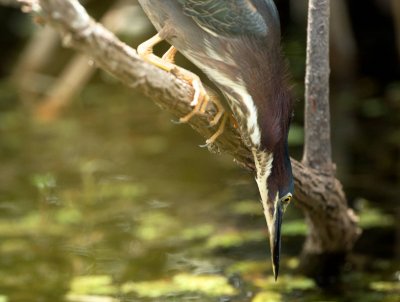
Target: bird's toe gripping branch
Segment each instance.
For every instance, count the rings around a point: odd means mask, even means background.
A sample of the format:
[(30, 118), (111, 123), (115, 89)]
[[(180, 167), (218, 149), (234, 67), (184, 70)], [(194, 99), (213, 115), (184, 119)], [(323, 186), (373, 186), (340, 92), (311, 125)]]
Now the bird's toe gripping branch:
[(207, 139), (205, 144), (200, 147), (205, 147), (211, 144), (213, 144), (224, 131), (224, 130), (228, 116), (223, 106), (217, 97), (213, 97), (213, 96), (207, 93), (199, 77), (191, 72), (182, 68), (177, 68), (171, 71), (179, 78), (187, 82), (192, 86), (194, 90), (194, 95), (190, 106), (194, 106), (193, 110), (186, 115), (180, 118), (179, 121), (181, 123), (187, 123), (193, 116), (197, 115), (201, 115), (205, 113), (210, 103), (215, 104), (216, 112), (213, 118), (209, 123), (210, 127), (215, 127), (219, 122), (219, 126), (217, 130), (212, 136)]
[(217, 98), (213, 98), (208, 95), (199, 77), (195, 74), (174, 64), (174, 61), (177, 50), (173, 45), (169, 49), (161, 58), (153, 54), (153, 47), (164, 39), (158, 33), (156, 35), (139, 45), (137, 49), (138, 55), (145, 61), (173, 74), (177, 77), (190, 84), (194, 88), (194, 93), (192, 101), (190, 105), (194, 106), (193, 110), (186, 115), (180, 118), (178, 123), (187, 123), (194, 115), (201, 115), (205, 113), (210, 102), (214, 104), (216, 108), (216, 113), (214, 117), (210, 122), (211, 127), (216, 126), (221, 120), (221, 122), (217, 130), (211, 137), (206, 140), (206, 144), (202, 146), (207, 146), (215, 142), (219, 136), (223, 133), (227, 119), (227, 116), (224, 108)]

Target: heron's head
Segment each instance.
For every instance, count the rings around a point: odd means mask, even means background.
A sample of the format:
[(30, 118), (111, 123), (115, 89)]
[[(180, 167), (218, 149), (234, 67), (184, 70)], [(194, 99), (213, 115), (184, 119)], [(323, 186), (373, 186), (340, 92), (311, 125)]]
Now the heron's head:
[(279, 265), (281, 245), (281, 227), (283, 219), (283, 215), (292, 198), (294, 190), (294, 184), (290, 160), (287, 148), (287, 142), (281, 151), (278, 147), (273, 153), (264, 153), (266, 163), (262, 168), (263, 155), (257, 155), (261, 161), (256, 160), (257, 175), (256, 179), (260, 193), (264, 210), (264, 213), (268, 227), (272, 264), (275, 281), (279, 273)]

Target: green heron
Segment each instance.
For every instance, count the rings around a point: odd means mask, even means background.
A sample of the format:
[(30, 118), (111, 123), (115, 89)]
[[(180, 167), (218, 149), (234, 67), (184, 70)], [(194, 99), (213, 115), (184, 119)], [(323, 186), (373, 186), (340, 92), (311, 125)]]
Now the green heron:
[[(261, 201), (268, 228), (273, 271), (276, 281), (279, 271), (279, 263), (281, 240), (281, 226), (283, 214), (292, 197), (294, 185), (287, 141), (292, 112), (293, 103), (287, 78), (286, 63), (282, 54), (280, 42), (280, 25), (279, 16), (273, 0), (138, 0), (143, 9), (159, 33), (138, 47), (138, 53), (145, 60), (184, 79), (192, 85), (195, 91), (192, 104), (194, 108), (192, 112), (179, 120), (186, 123), (193, 115), (204, 111), (209, 101), (216, 102), (217, 112), (210, 124), (215, 125), (221, 120), (219, 129), (206, 143), (213, 143), (222, 132), (226, 118), (223, 106), (208, 96), (198, 76), (175, 65), (174, 58), (178, 51), (204, 72), (223, 94), (237, 122), (244, 143), (252, 150), (256, 169), (255, 177), (261, 197)], [(154, 56), (152, 47), (164, 39), (172, 45), (162, 58)]]

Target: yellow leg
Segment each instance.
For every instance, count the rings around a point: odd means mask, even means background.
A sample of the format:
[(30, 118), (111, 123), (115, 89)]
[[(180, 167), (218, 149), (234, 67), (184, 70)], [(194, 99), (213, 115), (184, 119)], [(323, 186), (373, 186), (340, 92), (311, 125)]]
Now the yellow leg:
[(138, 54), (143, 60), (152, 64), (168, 72), (175, 68), (176, 66), (170, 62), (166, 61), (159, 57), (153, 54), (153, 47), (157, 44), (164, 40), (157, 33), (156, 35), (139, 45), (137, 49)]
[(172, 64), (175, 64), (175, 56), (177, 52), (177, 49), (173, 46), (171, 46), (168, 50), (162, 57), (161, 59), (164, 61), (168, 62)]

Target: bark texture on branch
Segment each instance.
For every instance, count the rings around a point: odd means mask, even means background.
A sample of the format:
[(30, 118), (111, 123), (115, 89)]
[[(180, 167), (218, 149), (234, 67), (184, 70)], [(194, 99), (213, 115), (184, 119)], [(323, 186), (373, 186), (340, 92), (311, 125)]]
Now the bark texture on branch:
[[(192, 88), (178, 79), (173, 75), (146, 63), (139, 58), (135, 50), (120, 41), (102, 26), (91, 19), (77, 0), (24, 0), (25, 5), (44, 20), (59, 31), (63, 39), (64, 45), (80, 50), (90, 56), (96, 64), (113, 75), (126, 85), (142, 92), (161, 107), (177, 117), (183, 116), (192, 110), (190, 104), (193, 93)], [(328, 172), (321, 170), (316, 170), (292, 159), (296, 187), (295, 196), (298, 206), (304, 210), (310, 230), (304, 249), (306, 255), (346, 252), (351, 249), (359, 233), (356, 223), (355, 215), (347, 206), (340, 183)], [(213, 149), (231, 154), (237, 163), (254, 172), (254, 165), (252, 153), (244, 144), (237, 129), (228, 124), (223, 134), (218, 140)], [(216, 130), (208, 128), (208, 120), (212, 119), (215, 109), (211, 105), (204, 116), (197, 116), (190, 120), (189, 125), (206, 139)], [(326, 77), (322, 74), (317, 76)]]
[[(321, 276), (320, 283), (327, 284), (331, 275), (337, 275), (339, 269), (343, 263), (346, 254), (353, 246), (360, 233), (355, 223), (356, 217), (348, 207), (346, 198), (340, 183), (335, 177), (335, 168), (332, 162), (330, 127), (329, 84), (330, 67), (329, 60), (329, 34), (330, 0), (309, 0), (308, 15), (306, 72), (305, 83), (305, 144), (302, 164), (309, 169), (317, 169), (321, 174), (323, 187), (319, 194), (315, 194), (317, 190), (301, 193), (303, 186), (299, 185), (297, 197), (301, 199), (309, 198), (319, 202), (313, 202), (314, 208), (304, 209), (304, 213), (310, 227), (309, 234), (304, 245), (302, 257), (302, 267), (304, 271), (313, 276)], [(306, 265), (310, 263), (315, 265)]]
[(305, 143), (303, 161), (306, 165), (319, 170), (332, 170), (330, 126), (329, 95), (329, 76), (330, 72), (329, 61), (329, 30), (330, 0), (310, 0), (308, 14), (306, 75), (305, 80)]

